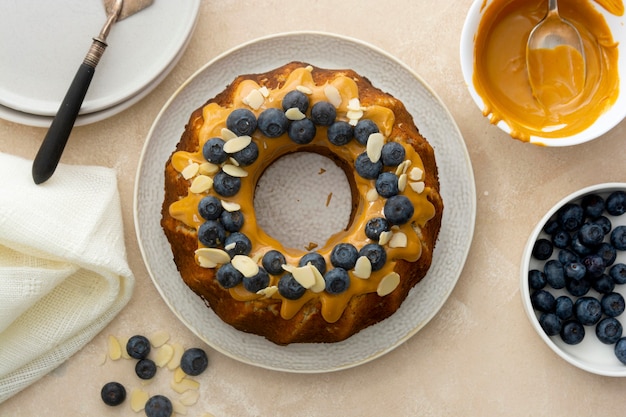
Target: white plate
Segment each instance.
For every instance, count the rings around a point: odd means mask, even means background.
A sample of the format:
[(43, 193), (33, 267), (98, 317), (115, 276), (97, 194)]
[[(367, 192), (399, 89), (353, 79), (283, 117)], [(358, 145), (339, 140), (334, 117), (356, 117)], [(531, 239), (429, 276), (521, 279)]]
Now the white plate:
[[(308, 373), (334, 371), (351, 367), (370, 361), (392, 350), (423, 328), (442, 306), (455, 286), (466, 260), (474, 230), (476, 206), (474, 177), (466, 147), (458, 127), (445, 106), (425, 82), (405, 65), (381, 50), (356, 40), (317, 32), (298, 32), (271, 36), (253, 41), (222, 54), (195, 73), (168, 101), (153, 124), (143, 150), (137, 174), (135, 194), (135, 218), (137, 235), (144, 260), (155, 285), (170, 308), (185, 324), (211, 347), (237, 360), (264, 368), (292, 372)], [(343, 342), (330, 344), (294, 344), (284, 347), (275, 345), (262, 337), (241, 332), (222, 322), (183, 282), (172, 260), (169, 244), (160, 226), (165, 164), (177, 144), (192, 111), (217, 94), (239, 74), (265, 72), (293, 60), (304, 61), (319, 67), (334, 68), (351, 68), (365, 76), (376, 86), (401, 99), (415, 118), (416, 123), (435, 149), (445, 207), (442, 226), (429, 273), (411, 292), (399, 310), (389, 318), (360, 332)]]
[[(605, 183), (587, 187), (577, 191), (564, 198), (553, 206), (536, 225), (528, 240), (522, 257), (520, 281), (522, 301), (527, 315), (533, 327), (544, 342), (557, 354), (566, 361), (575, 366), (588, 372), (600, 375), (618, 377), (626, 377), (626, 366), (619, 361), (614, 353), (614, 345), (607, 345), (600, 342), (595, 335), (595, 326), (585, 326), (585, 336), (582, 342), (576, 345), (567, 345), (558, 335), (551, 337), (546, 334), (539, 323), (539, 314), (534, 309), (530, 300), (530, 290), (528, 282), (528, 276), (529, 270), (540, 269), (546, 261), (539, 261), (532, 257), (532, 249), (537, 239), (550, 237), (542, 230), (548, 220), (553, 217), (560, 207), (569, 202), (579, 203), (584, 196), (590, 194), (597, 194), (606, 199), (611, 192), (618, 191), (626, 191), (626, 183)], [(626, 225), (626, 215), (615, 217), (604, 213), (611, 221), (613, 228), (620, 225)], [(618, 251), (615, 263), (626, 263), (626, 252)], [(626, 285), (616, 285), (615, 291), (626, 297)], [(549, 289), (555, 297), (569, 294), (564, 290), (559, 290)], [(592, 288), (587, 295), (596, 297), (600, 295)], [(623, 315), (616, 318), (624, 324)], [(551, 259), (557, 258), (556, 250)], [(570, 295), (572, 299), (577, 298)]]
[[(79, 66), (89, 49), (93, 37), (97, 36), (107, 17), (101, 0), (65, 0), (55, 1), (21, 0), (4, 4), (0, 19), (0, 59), (12, 65), (0, 65), (0, 105), (15, 111), (40, 116), (54, 116)], [(194, 27), (200, 4), (200, 0), (189, 0), (182, 2), (155, 0), (153, 5), (113, 25), (107, 41), (109, 45), (98, 66), (80, 113), (87, 114), (109, 109), (131, 98), (155, 82), (178, 56), (184, 48)]]

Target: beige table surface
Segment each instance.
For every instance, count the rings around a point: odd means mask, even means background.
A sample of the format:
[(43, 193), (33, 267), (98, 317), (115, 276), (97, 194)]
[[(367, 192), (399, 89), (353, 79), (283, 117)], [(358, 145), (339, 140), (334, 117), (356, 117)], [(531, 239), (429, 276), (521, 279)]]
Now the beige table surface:
[[(174, 342), (206, 348), (210, 357), (210, 368), (199, 377), (201, 398), (187, 410), (187, 416), (200, 416), (207, 411), (217, 417), (244, 416), (555, 416), (624, 415), (626, 407), (626, 379), (597, 376), (573, 367), (554, 354), (534, 332), (522, 308), (519, 286), (519, 265), (526, 238), (546, 210), (568, 193), (597, 182), (626, 181), (624, 165), (626, 121), (595, 142), (565, 149), (537, 147), (518, 142), (488, 123), (471, 100), (462, 78), (459, 61), (459, 38), (470, 0), (441, 2), (437, 0), (401, 1), (349, 1), (203, 0), (198, 23), (187, 51), (170, 75), (147, 97), (121, 114), (91, 125), (76, 128), (62, 159), (64, 163), (101, 165), (117, 169), (129, 262), (138, 282), (132, 301), (100, 335), (62, 366), (0, 406), (0, 416), (135, 416), (127, 404), (115, 409), (105, 406), (98, 397), (102, 384), (111, 379), (128, 380), (128, 387), (137, 386), (130, 361), (103, 362), (109, 334), (121, 337), (166, 330)], [(154, 287), (141, 258), (133, 223), (133, 188), (138, 159), (148, 130), (166, 100), (194, 71), (219, 54), (246, 41), (271, 34), (298, 30), (319, 30), (351, 36), (370, 43), (396, 56), (423, 77), (441, 97), (460, 127), (472, 159), (477, 191), (477, 218), (474, 239), (464, 271), (446, 304), (424, 329), (389, 354), (357, 368), (326, 374), (288, 374), (265, 370), (237, 362), (205, 346), (170, 311)], [(0, 151), (33, 158), (45, 133), (44, 129), (0, 121)], [(169, 389), (169, 377), (163, 377), (145, 389)]]

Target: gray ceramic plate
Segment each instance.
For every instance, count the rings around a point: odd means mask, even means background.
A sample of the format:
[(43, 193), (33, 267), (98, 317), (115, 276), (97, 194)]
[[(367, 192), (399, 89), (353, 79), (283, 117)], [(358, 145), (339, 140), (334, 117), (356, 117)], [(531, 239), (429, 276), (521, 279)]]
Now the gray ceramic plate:
[[(158, 290), (171, 309), (185, 324), (211, 347), (237, 360), (260, 367), (291, 372), (310, 373), (340, 370), (368, 362), (392, 350), (422, 329), (444, 304), (456, 284), (465, 263), (474, 231), (476, 208), (475, 186), (472, 168), (465, 144), (456, 123), (442, 102), (423, 80), (405, 65), (383, 51), (357, 40), (316, 32), (298, 32), (271, 36), (253, 41), (222, 54), (197, 71), (168, 101), (156, 119), (147, 138), (138, 169), (135, 194), (135, 216), (137, 235), (145, 263)], [(264, 72), (294, 60), (300, 60), (319, 67), (332, 68), (351, 68), (367, 78), (376, 86), (402, 100), (415, 119), (416, 123), (435, 149), (445, 207), (443, 222), (434, 256), (433, 264), (428, 274), (411, 292), (399, 310), (389, 318), (364, 330), (343, 342), (331, 344), (295, 344), (284, 347), (278, 346), (261, 337), (240, 332), (221, 321), (181, 280), (172, 259), (170, 246), (160, 226), (160, 212), (163, 196), (164, 166), (179, 139), (191, 112), (219, 92), (239, 74)]]

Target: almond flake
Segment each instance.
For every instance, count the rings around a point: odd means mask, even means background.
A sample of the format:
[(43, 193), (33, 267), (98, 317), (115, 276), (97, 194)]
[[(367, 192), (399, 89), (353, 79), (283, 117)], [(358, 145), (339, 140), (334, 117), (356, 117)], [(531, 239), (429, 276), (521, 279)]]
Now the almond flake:
[(408, 168), (411, 164), (411, 161), (409, 160), (405, 160), (399, 165), (398, 166), (395, 172), (396, 176), (400, 176), (402, 174), (407, 172)]
[(240, 166), (239, 162), (235, 159), (233, 157), (229, 157), (229, 159), (228, 160), (231, 165), (236, 166)]
[(203, 193), (208, 191), (212, 188), (213, 184), (213, 180), (211, 177), (204, 175), (199, 175), (195, 177), (189, 189), (190, 192), (197, 194)]
[(115, 360), (119, 360), (122, 356), (122, 352), (121, 345), (118, 339), (114, 336), (110, 335), (108, 338), (108, 353), (110, 358), (115, 361)]
[(262, 96), (266, 98), (269, 97), (270, 92), (268, 88), (266, 86), (262, 86), (262, 87), (258, 89)]
[(335, 86), (331, 85), (326, 85), (324, 88), (324, 93), (329, 102), (336, 108), (340, 106), (342, 102), (342, 99), (339, 91)]
[(166, 365), (170, 361), (174, 354), (174, 349), (170, 344), (165, 344), (158, 348), (154, 356), (154, 362), (157, 367), (161, 368)]
[(183, 393), (180, 397), (180, 401), (183, 405), (187, 406), (191, 406), (197, 403), (200, 393), (197, 391), (191, 391), (191, 390)]
[(224, 143), (223, 149), (225, 153), (232, 154), (238, 152), (246, 148), (251, 143), (252, 139), (250, 136), (245, 135), (243, 136), (239, 136), (229, 140)]
[(211, 175), (217, 173), (219, 170), (219, 166), (215, 164), (208, 162), (206, 162), (199, 165), (199, 173), (203, 175)]
[(396, 289), (400, 282), (400, 278), (399, 274), (395, 272), (391, 272), (391, 273), (382, 278), (382, 279), (378, 286), (377, 290), (377, 294), (382, 297), (388, 295)]
[(241, 207), (238, 203), (221, 200), (221, 204), (224, 210), (226, 210), (228, 212), (233, 212), (237, 211), (241, 209)]
[(169, 339), (170, 337), (169, 333), (163, 330), (159, 330), (152, 334), (149, 338), (150, 341), (152, 346), (156, 348), (161, 346), (166, 343)]
[(403, 192), (405, 190), (407, 183), (408, 179), (407, 174), (401, 174), (399, 178), (398, 179), (398, 188), (400, 192)]
[(380, 234), (379, 238), (379, 242), (377, 242), (381, 245), (384, 245), (388, 243), (391, 239), (393, 235), (393, 232), (389, 231), (384, 231)]
[(353, 98), (349, 100), (347, 108), (349, 110), (358, 111), (362, 110), (359, 99), (357, 98)]
[[(173, 414), (183, 415), (187, 415), (187, 407), (180, 402), (180, 401), (176, 399), (172, 399), (171, 401)], [(184, 392), (188, 392), (190, 391), (186, 391)]]
[(265, 296), (266, 298), (270, 298), (278, 291), (278, 287), (276, 286), (269, 286), (257, 291), (257, 293), (256, 294)]
[(379, 195), (376, 189), (375, 188), (371, 188), (366, 194), (366, 199), (368, 202), (372, 202), (376, 201), (379, 197)]
[(413, 181), (419, 181), (422, 179), (424, 171), (418, 167), (413, 167), (409, 173), (409, 178)]
[(306, 115), (300, 111), (301, 110), (296, 107), (292, 107), (294, 108), (289, 108), (285, 113), (285, 115), (289, 120), (294, 121), (301, 120), (307, 117), (306, 116)]
[(310, 288), (316, 284), (316, 278), (314, 273), (312, 270), (312, 266), (309, 262), (306, 266), (295, 268), (292, 274), (295, 280), (306, 289)]
[(416, 193), (421, 194), (425, 189), (425, 183), (422, 181), (418, 181), (420, 182), (410, 182), (409, 184), (410, 186)]
[(218, 265), (217, 263), (211, 260), (204, 256), (198, 256), (197, 255), (196, 260), (198, 264), (201, 268), (209, 269), (213, 269), (217, 267)]
[(235, 165), (225, 164), (222, 168), (223, 171), (227, 174), (233, 177), (242, 178), (246, 177), (248, 176), (248, 172), (244, 169)]
[(322, 274), (321, 273), (317, 268), (310, 263), (309, 263), (314, 274), (315, 278), (315, 283), (314, 285), (310, 287), (310, 290), (315, 293), (320, 293), (325, 290), (325, 281)]
[(370, 160), (375, 163), (379, 161), (381, 156), (383, 146), (385, 142), (384, 136), (380, 133), (372, 133), (368, 138), (367, 144), (366, 146), (367, 154)]
[(265, 100), (265, 98), (261, 92), (257, 89), (250, 91), (248, 95), (243, 99), (243, 103), (251, 107), (252, 109), (257, 110), (262, 106)]
[(309, 88), (307, 87), (302, 85), (298, 85), (296, 88), (296, 90), (308, 95), (310, 95), (314, 92)]
[(370, 276), (372, 271), (371, 268), (371, 262), (366, 256), (362, 256), (357, 259), (353, 273), (356, 277), (364, 279), (368, 279)]
[(195, 255), (199, 257), (203, 257), (217, 264), (225, 264), (230, 262), (230, 256), (223, 250), (216, 248), (199, 248), (195, 251)]
[(224, 141), (228, 141), (237, 137), (237, 136), (234, 132), (227, 128), (222, 128), (221, 131), (221, 137)]
[(236, 255), (232, 258), (231, 262), (234, 267), (246, 277), (249, 278), (254, 276), (258, 274), (259, 270), (258, 266), (250, 257), (243, 255)]
[(143, 410), (147, 401), (151, 397), (147, 392), (140, 389), (133, 389), (130, 396), (130, 403), (131, 409), (135, 412), (139, 412)]
[(185, 377), (179, 382), (172, 380), (170, 384), (171, 388), (176, 392), (180, 394), (184, 393), (185, 391), (192, 390), (198, 390), (200, 383), (192, 379)]
[[(170, 361), (168, 362), (167, 367), (171, 372), (175, 370), (180, 369), (179, 367), (182, 356), (184, 352), (184, 347), (179, 343), (177, 342), (172, 344), (173, 350), (174, 348), (174, 353)], [(174, 379), (180, 381), (183, 377), (178, 378), (176, 372), (174, 374)], [(185, 373), (181, 370), (184, 378)]]
[(394, 233), (390, 241), (389, 242), (389, 247), (394, 248), (403, 248), (407, 247), (408, 240), (406, 234), (402, 232), (396, 232), (398, 233)]
[(285, 271), (293, 274), (293, 271), (297, 268), (293, 266), (288, 264), (283, 264), (282, 267), (283, 271), (284, 269)]
[(198, 174), (199, 170), (199, 164), (195, 162), (193, 162), (185, 167), (180, 174), (184, 177), (183, 178), (187, 180), (192, 178)]

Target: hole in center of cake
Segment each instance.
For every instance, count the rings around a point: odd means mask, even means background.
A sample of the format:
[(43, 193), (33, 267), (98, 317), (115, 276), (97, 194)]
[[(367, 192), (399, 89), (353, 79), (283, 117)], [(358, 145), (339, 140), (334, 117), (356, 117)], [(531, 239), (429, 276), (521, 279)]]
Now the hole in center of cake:
[(331, 159), (319, 154), (310, 152), (298, 152), (280, 157), (267, 168), (258, 181), (254, 199), (254, 205), (258, 224), (267, 234), (281, 242), (286, 247), (301, 250), (312, 250), (323, 246), (333, 234), (346, 229), (350, 221), (352, 205), (351, 187), (344, 171)]

